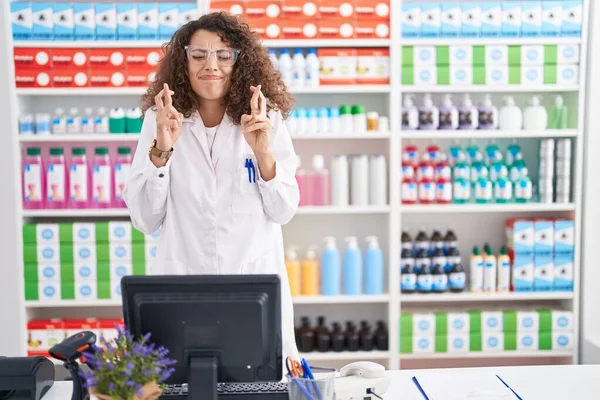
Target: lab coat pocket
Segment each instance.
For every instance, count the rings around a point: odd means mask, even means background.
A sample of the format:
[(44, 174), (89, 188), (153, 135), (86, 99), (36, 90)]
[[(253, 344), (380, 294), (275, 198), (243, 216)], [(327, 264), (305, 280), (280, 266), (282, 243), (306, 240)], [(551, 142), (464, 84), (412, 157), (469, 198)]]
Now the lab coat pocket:
[(234, 186), (233, 205), (233, 210), (234, 214), (243, 215), (255, 215), (262, 212), (262, 200), (258, 184), (258, 167), (256, 159), (249, 155), (242, 158), (237, 170), (237, 180)]

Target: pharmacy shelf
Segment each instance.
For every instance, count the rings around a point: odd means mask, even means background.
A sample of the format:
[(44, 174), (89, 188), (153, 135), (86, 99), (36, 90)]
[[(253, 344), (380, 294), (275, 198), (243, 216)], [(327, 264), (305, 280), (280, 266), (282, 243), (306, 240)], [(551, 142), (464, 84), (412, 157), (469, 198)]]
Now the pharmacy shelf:
[(404, 294), (400, 295), (400, 300), (402, 304), (439, 303), (437, 302), (450, 303), (473, 302), (526, 301), (563, 300), (572, 300), (575, 294), (571, 292), (539, 292), (485, 293), (466, 293), (420, 294)]
[(367, 304), (388, 303), (390, 299), (390, 295), (357, 295), (355, 296), (345, 295), (339, 296), (301, 296), (293, 297), (293, 304), (298, 304)]
[(67, 142), (134, 142), (138, 140), (139, 136), (138, 134), (99, 134), (92, 133), (88, 134), (61, 134), (39, 135), (19, 135), (19, 142), (24, 143), (51, 143), (58, 142), (62, 143)]
[(26, 40), (22, 41), (14, 41), (14, 48), (83, 48), (89, 49), (100, 48), (111, 48), (115, 49), (122, 48), (154, 48), (159, 49), (164, 44), (169, 42), (166, 40), (120, 40), (76, 41), (53, 41)]
[(581, 37), (540, 37), (500, 38), (488, 38), (483, 37), (479, 38), (402, 38), (402, 46), (429, 46), (434, 45), (438, 46), (461, 45), (541, 45), (564, 44), (581, 44)]
[(23, 210), (23, 217), (28, 218), (60, 218), (79, 217), (83, 218), (88, 217), (129, 217), (129, 211), (125, 208), (105, 208), (103, 209), (50, 209), (28, 210)]
[(392, 135), (388, 132), (366, 132), (368, 133), (354, 134), (338, 134), (330, 133), (302, 134), (294, 134), (291, 136), (293, 140), (360, 140), (389, 139)]
[(390, 356), (389, 352), (383, 351), (363, 351), (353, 352), (346, 351), (342, 352), (328, 352), (322, 353), (318, 352), (302, 353), (299, 355), (303, 358), (314, 361), (336, 361), (355, 360), (359, 361), (363, 360), (386, 359)]
[(482, 85), (442, 85), (424, 86), (408, 85), (402, 86), (403, 93), (530, 93), (553, 92), (559, 93), (568, 92), (575, 92), (580, 90), (579, 84), (569, 85), (564, 85), (548, 84), (535, 86), (513, 85)]
[(85, 308), (108, 307), (121, 307), (122, 305), (121, 300), (84, 300), (86, 301), (78, 300), (63, 300), (59, 301), (26, 301), (25, 304), (26, 308), (33, 309), (46, 308), (50, 309), (55, 308)]
[(400, 360), (425, 360), (429, 359), (433, 360), (440, 359), (476, 359), (485, 358), (489, 359), (494, 358), (558, 358), (573, 357), (574, 353), (570, 351), (539, 350), (541, 351), (511, 351), (489, 352), (446, 353), (420, 354), (400, 354)]
[(299, 207), (296, 214), (303, 215), (320, 215), (353, 214), (385, 214), (390, 212), (390, 206), (303, 206)]
[(517, 203), (497, 204), (493, 203), (487, 204), (477, 204), (471, 203), (469, 204), (435, 204), (427, 205), (417, 204), (411, 205), (403, 204), (400, 208), (400, 212), (405, 214), (456, 213), (488, 213), (505, 212), (509, 213), (528, 212), (547, 212), (574, 211), (577, 206), (573, 203)]
[(493, 138), (498, 139), (541, 138), (568, 138), (577, 137), (579, 132), (577, 129), (573, 129), (553, 130), (549, 129), (540, 131), (534, 130), (509, 131), (501, 130), (416, 130), (412, 131), (406, 130), (401, 131), (400, 135), (402, 139), (411, 139), (415, 140), (422, 139), (480, 139)]
[(359, 84), (357, 85), (324, 85), (314, 88), (303, 88), (291, 89), (292, 94), (349, 94), (372, 93), (390, 93), (390, 85), (369, 85), (365, 84), (363, 85)]
[(391, 42), (389, 39), (283, 39), (281, 40), (263, 40), (262, 42), (263, 46), (270, 48), (304, 48), (311, 47), (315, 48), (334, 47), (347, 47), (351, 48), (362, 47), (389, 47)]

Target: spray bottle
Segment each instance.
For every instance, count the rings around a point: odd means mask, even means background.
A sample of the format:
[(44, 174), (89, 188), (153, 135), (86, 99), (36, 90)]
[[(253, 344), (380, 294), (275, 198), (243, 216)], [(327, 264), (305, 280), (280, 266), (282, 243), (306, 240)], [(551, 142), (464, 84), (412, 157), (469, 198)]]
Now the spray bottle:
[(302, 295), (309, 296), (315, 296), (319, 294), (319, 268), (317, 260), (316, 251), (316, 247), (310, 246), (307, 251), (306, 256), (302, 263), (302, 277), (301, 281), (302, 289)]
[(564, 104), (564, 100), (562, 96), (558, 95), (555, 98), (554, 106), (550, 109), (550, 113), (548, 117), (548, 129), (567, 129), (568, 109)]
[(340, 253), (336, 246), (336, 241), (334, 237), (325, 237), (324, 239), (325, 247), (322, 255), (321, 270), (321, 293), (324, 295), (340, 295), (341, 291), (341, 264)]
[(358, 247), (357, 238), (352, 236), (344, 238), (347, 245), (344, 255), (343, 266), (343, 285), (344, 289), (343, 291), (345, 295), (358, 295), (362, 294), (362, 256), (360, 248)]
[(484, 273), (484, 261), (482, 256), (481, 256), (479, 248), (475, 246), (471, 255), (470, 264), (470, 291), (474, 293), (478, 293), (483, 291)]
[(496, 292), (497, 265), (497, 261), (495, 256), (491, 248), (488, 244), (485, 244), (484, 249), (484, 292)]
[(290, 247), (286, 252), (286, 257), (285, 261), (286, 269), (290, 287), (291, 295), (294, 296), (299, 296), (301, 293), (301, 269), (300, 262), (298, 259), (296, 249), (295, 247)]
[(384, 272), (383, 257), (381, 249), (379, 245), (377, 236), (370, 236), (365, 239), (367, 243), (367, 249), (365, 253), (365, 294), (370, 295), (379, 295), (383, 294), (383, 276)]

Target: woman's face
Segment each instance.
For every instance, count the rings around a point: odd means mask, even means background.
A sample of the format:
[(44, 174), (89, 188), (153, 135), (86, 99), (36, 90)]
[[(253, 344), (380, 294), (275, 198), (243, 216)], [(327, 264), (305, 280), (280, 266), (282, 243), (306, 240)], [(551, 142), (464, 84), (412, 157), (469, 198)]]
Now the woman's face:
[(191, 36), (188, 52), (188, 76), (193, 90), (201, 99), (208, 100), (218, 100), (225, 97), (231, 85), (231, 76), (233, 69), (233, 65), (228, 65), (232, 62), (228, 58), (231, 53), (227, 51), (232, 49), (215, 33), (204, 30), (198, 30)]

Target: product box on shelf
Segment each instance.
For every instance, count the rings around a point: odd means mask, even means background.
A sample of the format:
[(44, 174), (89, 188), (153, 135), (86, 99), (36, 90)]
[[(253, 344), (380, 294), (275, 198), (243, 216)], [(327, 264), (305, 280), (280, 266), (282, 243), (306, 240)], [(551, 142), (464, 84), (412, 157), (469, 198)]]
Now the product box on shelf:
[(485, 2), (481, 2), (481, 16), (482, 20), (481, 29), (481, 37), (499, 37), (501, 32), (502, 18), (502, 10), (501, 5), (499, 1), (487, 1)]
[(583, 18), (583, 0), (566, 0), (562, 2), (563, 10), (563, 16), (561, 32), (562, 36), (581, 37)]
[(504, 341), (504, 332), (484, 332), (480, 334), (475, 334), (478, 340), (480, 337), (481, 347), (482, 352), (497, 352), (505, 350)]
[(74, 26), (74, 17), (72, 4), (68, 3), (62, 3), (58, 2), (53, 4), (53, 13), (54, 22), (53, 30), (54, 40), (67, 40), (71, 41), (75, 39)]
[(76, 40), (96, 40), (96, 20), (95, 7), (93, 3), (73, 3), (74, 13), (74, 35)]
[(542, 3), (542, 12), (541, 35), (547, 37), (554, 37), (561, 36), (561, 32), (563, 17), (562, 0), (544, 0)]
[(50, 319), (46, 320), (33, 320), (28, 322), (27, 327), (28, 332), (27, 339), (27, 351), (29, 356), (46, 355), (48, 350), (65, 339), (65, 331), (64, 322), (59, 319)]
[(49, 51), (52, 66), (57, 69), (68, 68), (86, 68), (88, 65), (88, 53), (87, 49), (75, 48), (54, 48)]
[(137, 4), (131, 3), (117, 3), (117, 36), (118, 40), (133, 40), (137, 39), (138, 31), (138, 11)]
[(516, 37), (520, 36), (521, 32), (522, 14), (522, 6), (520, 1), (501, 1), (502, 11), (501, 37)]
[(526, 37), (537, 37), (541, 35), (542, 17), (542, 2), (539, 0), (523, 0), (522, 3), (522, 15), (521, 36)]
[(288, 21), (289, 20), (300, 19), (304, 19), (319, 20), (320, 16), (317, 3), (316, 1), (294, 0), (286, 0), (282, 2), (281, 9), (281, 14), (284, 20)]
[(390, 34), (390, 28), (388, 20), (380, 19), (363, 19), (361, 20), (357, 20), (355, 26), (355, 37), (358, 39), (376, 39), (389, 38)]
[(125, 59), (124, 53), (125, 49), (109, 48), (93, 48), (89, 50), (89, 63), (91, 71), (98, 70), (103, 70), (110, 69), (123, 71)]
[(421, 23), (420, 36), (424, 38), (432, 38), (439, 37), (441, 33), (441, 8), (440, 3), (435, 3), (425, 2), (421, 4)]
[(33, 23), (32, 6), (30, 2), (18, 2), (10, 2), (11, 22), (13, 40), (31, 40), (32, 38)]
[(580, 49), (579, 45), (575, 44), (560, 44), (555, 46), (549, 45), (545, 46), (547, 52), (551, 49), (556, 49), (557, 61), (558, 64), (578, 64), (580, 61)]
[(154, 48), (140, 48), (138, 49), (127, 49), (124, 55), (125, 63), (128, 69), (131, 68), (143, 68), (150, 72), (155, 70), (159, 63), (162, 56), (162, 50)]
[(390, 0), (356, 0), (355, 7), (355, 13), (357, 21), (366, 20), (376, 20), (387, 21), (389, 24), (390, 16)]
[(389, 84), (390, 80), (389, 49), (373, 49), (365, 48), (356, 50), (357, 56), (357, 72), (356, 81), (360, 84)]
[(576, 65), (557, 65), (556, 81), (553, 83), (564, 85), (573, 84), (577, 84), (579, 81), (579, 67)]
[(355, 16), (355, 6), (354, 2), (350, 2), (343, 0), (320, 0), (317, 4), (319, 13), (322, 20), (341, 17), (342, 18), (350, 18)]
[[(279, 20), (270, 19), (266, 18), (258, 19), (252, 21), (252, 28), (261, 38), (271, 40), (277, 39), (281, 38), (282, 34), (282, 27)], [(302, 33), (298, 32), (298, 24), (293, 24), (298, 34), (295, 38), (301, 39), (305, 38), (309, 38), (309, 30), (302, 31)], [(314, 30), (310, 30), (312, 34), (316, 35), (316, 29)]]
[(415, 1), (411, 2), (402, 2), (402, 36), (405, 38), (416, 38), (420, 36), (421, 20), (420, 3)]
[(554, 270), (555, 270), (553, 257), (550, 255), (541, 255), (535, 254), (534, 259), (534, 291), (552, 291), (554, 286)]
[(178, 8), (179, 21), (179, 25), (182, 26), (190, 22), (199, 18), (199, 12), (197, 4), (194, 2), (189, 2), (187, 3), (179, 3)]
[(554, 257), (554, 291), (573, 291), (574, 287), (574, 254), (567, 255), (558, 253)]
[(159, 15), (158, 3), (146, 3), (142, 2), (138, 4), (138, 30), (137, 35), (139, 40), (158, 40)]
[(507, 246), (509, 250), (516, 254), (533, 254), (535, 243), (535, 235), (534, 222), (530, 220), (516, 219), (508, 219), (505, 224), (506, 232)]
[(575, 239), (574, 224), (574, 220), (568, 220), (558, 219), (554, 221), (554, 242), (555, 254), (560, 255), (570, 255), (574, 253), (574, 243)]
[(278, 19), (282, 16), (281, 4), (283, 2), (276, 0), (251, 0), (246, 2), (245, 14), (250, 20), (267, 18), (270, 19)]
[(353, 84), (356, 79), (357, 62), (356, 51), (357, 50), (351, 49), (320, 48), (318, 51), (318, 57), (321, 64), (320, 77), (320, 85), (341, 84)]
[(330, 17), (321, 19), (318, 28), (318, 34), (320, 39), (347, 39), (355, 37), (355, 28), (354, 19), (350, 17)]
[(534, 227), (534, 252), (536, 255), (541, 255), (552, 256), (554, 249), (555, 236), (554, 229), (554, 221), (545, 219), (537, 219), (533, 221)]
[[(473, 52), (475, 55), (473, 61), (473, 65), (495, 65), (502, 66), (513, 65), (512, 61), (509, 64), (509, 47), (506, 45), (487, 45), (485, 46), (474, 46)], [(482, 53), (482, 49), (485, 55), (485, 59), (481, 60), (480, 54)]]
[(481, 32), (482, 24), (481, 11), (481, 7), (480, 3), (476, 2), (466, 2), (462, 1), (461, 4), (461, 37), (479, 37)]
[(144, 68), (128, 68), (127, 75), (125, 79), (126, 86), (131, 87), (147, 87), (150, 82), (154, 81), (155, 72), (149, 70)]
[(460, 36), (461, 22), (461, 13), (460, 2), (441, 2), (441, 37), (450, 38), (454, 38)]
[(449, 45), (449, 64), (453, 66), (467, 66), (471, 67), (474, 63), (473, 56), (473, 46), (467, 45)]
[(453, 65), (449, 67), (449, 83), (453, 85), (469, 85), (473, 83), (473, 68), (470, 66)]
[(175, 33), (179, 26), (179, 9), (177, 3), (164, 3), (160, 2), (159, 5), (159, 22), (158, 33), (159, 39), (164, 40), (170, 40), (173, 34)]
[(95, 3), (96, 23), (96, 38), (99, 40), (117, 40), (117, 12), (115, 3)]
[(84, 87), (89, 86), (89, 77), (86, 69), (76, 68), (71, 68), (65, 69), (57, 68), (54, 72), (52, 79), (52, 87), (61, 88), (80, 87)]
[(32, 17), (33, 21), (32, 30), (32, 40), (52, 40), (54, 35), (54, 29), (53, 8), (52, 3), (46, 2), (32, 2)]

